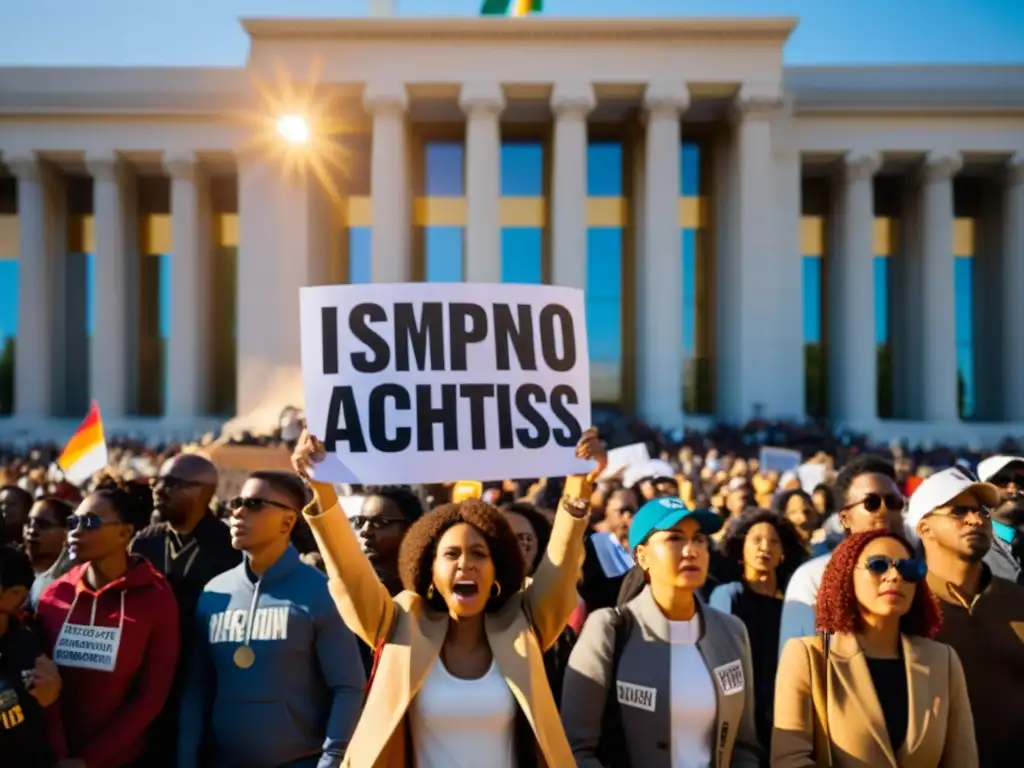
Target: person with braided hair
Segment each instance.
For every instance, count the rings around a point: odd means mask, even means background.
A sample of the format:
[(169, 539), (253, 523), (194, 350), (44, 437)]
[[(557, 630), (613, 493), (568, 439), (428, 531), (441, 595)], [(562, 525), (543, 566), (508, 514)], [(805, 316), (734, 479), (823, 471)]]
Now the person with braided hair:
[(70, 759), (58, 764), (59, 768), (124, 768), (140, 766), (147, 743), (147, 731), (165, 705), (177, 667), (180, 645), (178, 608), (171, 587), (146, 559), (128, 552), (137, 515), (133, 495), (122, 485), (109, 483), (86, 497), (68, 519), (68, 553), (76, 565), (66, 574), (49, 585), (38, 600), (37, 616), (47, 651), (59, 668), (63, 684), (61, 703)]

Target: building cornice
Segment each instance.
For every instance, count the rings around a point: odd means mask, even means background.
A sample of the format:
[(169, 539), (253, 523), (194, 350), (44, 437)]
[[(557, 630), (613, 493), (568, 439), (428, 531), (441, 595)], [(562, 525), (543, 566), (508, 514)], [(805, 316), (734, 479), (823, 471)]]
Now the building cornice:
[(915, 66), (785, 67), (784, 72), (784, 88), (792, 95), (795, 115), (805, 115), (944, 114), (1024, 114), (1024, 66), (947, 65)]
[(0, 67), (0, 116), (114, 117), (119, 116), (221, 116), (246, 107), (252, 95), (249, 73), (239, 67)]
[[(249, 72), (245, 68), (181, 67), (156, 68), (72, 67), (0, 67), (0, 119), (39, 118), (57, 119), (92, 118), (199, 118), (205, 120), (223, 120), (234, 112), (251, 109), (255, 101)], [(994, 115), (1024, 115), (1024, 66), (882, 66), (874, 67), (785, 67), (783, 86), (796, 116), (868, 116), (877, 114)], [(504, 26), (517, 27), (522, 20), (507, 20)]]
[(242, 19), (241, 24), (254, 42), (295, 39), (382, 42), (421, 40), (442, 40), (467, 43), (500, 40), (507, 43), (522, 41), (568, 41), (703, 42), (772, 43), (782, 47), (799, 21), (792, 17), (730, 18), (564, 18), (542, 16), (529, 16), (522, 18), (488, 17), (469, 17), (296, 19), (274, 18)]

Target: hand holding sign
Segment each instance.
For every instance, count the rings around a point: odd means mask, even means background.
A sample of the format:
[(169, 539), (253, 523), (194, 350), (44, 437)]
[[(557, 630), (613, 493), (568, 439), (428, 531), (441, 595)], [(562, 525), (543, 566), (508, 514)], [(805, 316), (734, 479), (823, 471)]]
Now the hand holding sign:
[(608, 462), (608, 455), (603, 444), (599, 438), (596, 428), (592, 427), (583, 433), (576, 447), (576, 457), (585, 460), (591, 460), (597, 462), (597, 467), (587, 474), (587, 481), (592, 484), (600, 476), (607, 466)]
[(303, 428), (292, 455), (291, 460), (294, 471), (302, 477), (312, 481), (314, 465), (323, 461), (326, 456), (326, 450), (322, 442)]

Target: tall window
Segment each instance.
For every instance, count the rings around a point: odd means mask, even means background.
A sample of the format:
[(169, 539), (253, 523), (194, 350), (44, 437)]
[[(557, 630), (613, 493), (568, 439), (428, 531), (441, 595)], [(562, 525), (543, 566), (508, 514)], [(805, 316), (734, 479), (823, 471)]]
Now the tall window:
[(11, 413), (13, 406), (13, 390), (18, 308), (18, 223), (16, 213), (16, 180), (11, 177), (0, 177), (0, 416)]
[(433, 141), (426, 143), (424, 151), (424, 195), (416, 204), (417, 225), (423, 227), (423, 279), (429, 282), (459, 282), (463, 280), (465, 198), (464, 175), (464, 146), (462, 141)]
[(541, 141), (502, 141), (500, 162), (501, 200), (501, 281), (509, 283), (539, 284), (543, 282), (544, 192), (544, 149)]
[(714, 290), (710, 249), (706, 245), (706, 199), (702, 194), (702, 174), (704, 173), (701, 144), (687, 141), (682, 144), (680, 161), (681, 197), (680, 213), (683, 289), (682, 321), (683, 326), (684, 380), (683, 404), (685, 413), (709, 414), (714, 411), (714, 384), (712, 376), (712, 297)]
[(803, 335), (805, 358), (805, 408), (808, 415), (814, 417), (824, 417), (827, 413), (827, 358), (824, 346), (824, 280), (825, 236), (826, 218), (818, 215), (803, 215), (801, 225), (803, 319)]
[(591, 141), (588, 147), (587, 274), (585, 297), (588, 339), (591, 367), (591, 396), (595, 403), (620, 403), (622, 395), (623, 328), (622, 323), (622, 256), (625, 201), (623, 194), (623, 149), (620, 141)]
[(974, 328), (975, 308), (974, 304), (975, 262), (974, 218), (957, 218), (954, 223), (954, 256), (955, 330), (957, 362), (959, 415), (963, 420), (975, 417), (977, 409), (977, 393), (975, 375), (975, 347)]
[(237, 410), (237, 338), (238, 234), (238, 187), (237, 176), (211, 179), (210, 191), (213, 219), (213, 235), (214, 243), (212, 279), (212, 392), (209, 412), (218, 415), (234, 415)]
[(896, 219), (878, 216), (874, 220), (874, 255), (873, 264), (877, 369), (877, 413), (879, 418), (894, 418), (893, 390), (893, 376), (890, 319), (890, 268), (894, 254)]
[(171, 311), (173, 297), (185, 291), (184, 301), (188, 299), (186, 287), (172, 285), (172, 261), (175, 257), (171, 231), (170, 198), (170, 182), (166, 179), (144, 178), (138, 181), (136, 190), (140, 229), (138, 327), (137, 347), (138, 351), (137, 370), (137, 413), (149, 416), (162, 416), (166, 405), (167, 359)]
[(18, 295), (18, 260), (0, 249), (0, 416), (11, 413), (13, 406), (13, 395), (15, 352), (15, 343), (17, 335)]
[(373, 212), (371, 206), (370, 190), (371, 168), (371, 146), (372, 138), (369, 134), (345, 135), (341, 142), (348, 164), (340, 184), (347, 207), (345, 218), (347, 257), (347, 281), (353, 284), (363, 284), (372, 282), (372, 272), (371, 253)]

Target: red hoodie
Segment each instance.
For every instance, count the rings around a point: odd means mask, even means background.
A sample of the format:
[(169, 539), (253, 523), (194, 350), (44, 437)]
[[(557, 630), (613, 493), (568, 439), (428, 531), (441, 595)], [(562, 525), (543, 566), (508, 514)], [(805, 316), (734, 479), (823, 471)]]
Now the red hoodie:
[[(94, 593), (83, 581), (84, 564), (76, 567), (47, 587), (38, 602), (37, 619), (51, 658), (66, 622), (71, 629), (65, 631), (66, 664), (57, 659), (64, 685), (60, 697), (69, 755), (83, 759), (89, 768), (119, 768), (141, 758), (146, 745), (146, 731), (166, 703), (175, 674), (180, 649), (179, 618), (174, 594), (163, 576), (142, 557), (131, 557), (126, 574)], [(115, 659), (112, 671), (82, 667), (73, 657), (95, 665), (99, 659)], [(102, 655), (103, 650), (112, 648), (110, 627), (122, 629), (116, 657)], [(95, 636), (100, 640), (82, 640)]]

